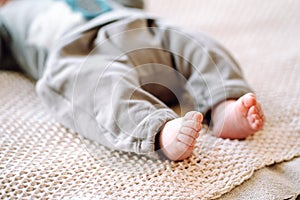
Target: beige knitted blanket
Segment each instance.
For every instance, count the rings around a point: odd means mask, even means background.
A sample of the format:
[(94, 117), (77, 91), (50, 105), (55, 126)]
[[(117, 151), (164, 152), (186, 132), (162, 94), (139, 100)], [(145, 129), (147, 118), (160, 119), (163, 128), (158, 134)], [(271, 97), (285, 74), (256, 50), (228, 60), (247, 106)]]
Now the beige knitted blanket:
[(222, 1), (214, 0), (209, 1), (199, 0), (182, 1), (178, 0), (150, 0), (148, 4), (148, 10), (190, 28), (204, 31), (215, 37), (226, 45), (240, 62), (247, 78), (256, 91), (265, 111), (267, 122), (263, 130), (243, 141), (217, 139), (204, 131), (191, 158), (179, 163), (165, 161), (153, 160), (107, 149), (79, 138), (77, 134), (63, 127), (48, 114), (36, 96), (34, 90), (34, 83), (22, 75), (14, 72), (0, 72), (0, 198), (43, 198), (58, 199), (62, 198), (111, 199), (167, 199), (171, 198), (188, 199), (214, 199), (229, 191), (251, 177), (256, 170), (268, 165), (288, 160), (300, 155), (300, 63), (300, 13), (297, 9), (300, 5), (300, 1), (277, 0), (269, 1), (254, 0), (250, 1), (226, 0)]

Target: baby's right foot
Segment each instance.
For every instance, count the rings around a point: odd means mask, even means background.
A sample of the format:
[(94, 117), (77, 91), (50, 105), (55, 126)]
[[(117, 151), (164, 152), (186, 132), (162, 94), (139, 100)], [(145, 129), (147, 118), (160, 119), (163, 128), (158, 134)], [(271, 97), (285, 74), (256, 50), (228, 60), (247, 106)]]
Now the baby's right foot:
[(199, 136), (199, 132), (202, 127), (202, 121), (203, 117), (201, 113), (195, 111), (191, 111), (186, 114), (183, 118), (178, 118), (167, 122), (161, 131), (159, 139), (159, 144), (162, 151), (167, 158), (171, 160), (176, 161), (182, 160), (189, 157), (193, 151), (196, 140)]
[(265, 119), (263, 112), (260, 105), (257, 101), (255, 95), (251, 93), (248, 93), (241, 97), (237, 100), (228, 100), (221, 103), (215, 110), (212, 115), (213, 123), (214, 121), (214, 126), (213, 131), (216, 136), (220, 136), (222, 138), (239, 139), (243, 139), (261, 129), (263, 126)]

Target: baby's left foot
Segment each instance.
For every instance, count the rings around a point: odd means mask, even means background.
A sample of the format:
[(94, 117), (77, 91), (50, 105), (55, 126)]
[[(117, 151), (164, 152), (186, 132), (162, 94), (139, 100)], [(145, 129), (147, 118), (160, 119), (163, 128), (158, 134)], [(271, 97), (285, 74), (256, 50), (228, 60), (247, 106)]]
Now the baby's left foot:
[(191, 154), (194, 148), (196, 141), (199, 136), (199, 132), (201, 129), (202, 125), (201, 125), (203, 117), (201, 113), (194, 111), (189, 111), (184, 117), (171, 120), (166, 123), (161, 131), (159, 139), (159, 144), (163, 153), (167, 158), (171, 160), (176, 161), (182, 160), (188, 158)]
[(214, 124), (213, 131), (214, 135), (224, 138), (235, 139), (243, 139), (261, 129), (263, 126), (265, 118), (262, 110), (260, 104), (256, 100), (255, 94), (249, 93), (241, 97), (237, 100), (228, 100), (224, 102), (217, 106), (217, 108), (213, 111), (212, 115), (212, 119)]

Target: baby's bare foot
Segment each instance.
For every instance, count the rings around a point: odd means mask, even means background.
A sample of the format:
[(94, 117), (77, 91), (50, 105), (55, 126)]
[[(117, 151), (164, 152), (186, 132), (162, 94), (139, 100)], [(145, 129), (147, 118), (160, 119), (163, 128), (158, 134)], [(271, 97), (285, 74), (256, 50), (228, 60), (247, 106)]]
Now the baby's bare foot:
[(212, 119), (214, 124), (213, 131), (215, 135), (223, 138), (238, 139), (243, 139), (261, 129), (263, 126), (265, 119), (263, 112), (260, 105), (256, 100), (255, 94), (249, 93), (241, 97), (237, 100), (229, 100), (224, 102), (217, 106), (212, 115)]
[(162, 151), (167, 158), (174, 161), (182, 160), (189, 157), (193, 151), (196, 140), (199, 136), (199, 132), (202, 127), (202, 121), (203, 117), (201, 113), (195, 111), (191, 111), (186, 114), (183, 118), (178, 118), (167, 122), (160, 133), (159, 142)]

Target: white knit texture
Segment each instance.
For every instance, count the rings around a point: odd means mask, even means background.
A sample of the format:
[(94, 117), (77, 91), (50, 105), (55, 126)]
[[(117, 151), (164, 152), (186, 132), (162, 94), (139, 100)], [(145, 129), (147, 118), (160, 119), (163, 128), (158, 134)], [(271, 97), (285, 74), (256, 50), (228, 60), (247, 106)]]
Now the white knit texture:
[(36, 96), (34, 89), (34, 83), (19, 73), (0, 71), (0, 198), (43, 198), (58, 199), (62, 198), (111, 199), (176, 199), (214, 199), (229, 191), (251, 177), (255, 171), (265, 166), (288, 160), (300, 155), (300, 61), (300, 14), (297, 10), (300, 5), (300, 1), (287, 1), (283, 0), (265, 1), (254, 0), (248, 2), (231, 0), (217, 1), (192, 0), (187, 5), (187, 1), (171, 0), (150, 0), (148, 6), (148, 11), (171, 19), (184, 26), (204, 31), (215, 37), (228, 47), (239, 61), (245, 73), (246, 78), (257, 92), (258, 99), (262, 103), (267, 119), (264, 129), (243, 141), (219, 139), (211, 136), (203, 130), (192, 157), (182, 162), (174, 162), (153, 160), (121, 152), (109, 150), (101, 146), (80, 139), (77, 134), (56, 122), (46, 111)]

